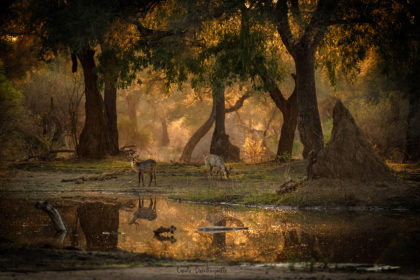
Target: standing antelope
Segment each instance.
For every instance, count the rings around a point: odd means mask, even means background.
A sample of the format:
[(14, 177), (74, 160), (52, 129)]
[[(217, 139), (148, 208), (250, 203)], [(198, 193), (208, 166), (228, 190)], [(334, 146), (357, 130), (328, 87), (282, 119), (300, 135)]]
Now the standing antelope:
[(134, 156), (131, 161), (131, 166), (133, 170), (137, 173), (138, 173), (138, 177), (139, 185), (142, 179), (143, 181), (143, 187), (144, 185), (144, 179), (143, 174), (146, 173), (150, 173), (150, 178), (149, 185), (150, 187), (153, 178), (154, 178), (154, 182), (156, 187), (156, 163), (153, 159), (149, 159), (144, 161), (135, 161)]
[(228, 169), (225, 165), (225, 164), (222, 158), (217, 155), (211, 154), (205, 158), (205, 165), (211, 175), (213, 175), (213, 173), (212, 172), (214, 167), (216, 167), (217, 171), (221, 176), (225, 176), (228, 180), (230, 174), (231, 168)]

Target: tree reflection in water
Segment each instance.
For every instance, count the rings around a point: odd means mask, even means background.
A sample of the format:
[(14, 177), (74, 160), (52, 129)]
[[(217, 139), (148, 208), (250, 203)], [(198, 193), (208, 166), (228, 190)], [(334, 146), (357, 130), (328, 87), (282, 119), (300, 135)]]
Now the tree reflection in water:
[[(210, 213), (206, 216), (206, 220), (215, 226), (243, 227), (244, 225), (238, 218), (232, 217), (227, 215), (224, 210), (220, 210), (215, 213)], [(215, 257), (221, 257), (226, 250), (226, 231), (221, 233), (214, 233), (212, 242), (209, 248), (212, 253)]]
[[(118, 249), (135, 252), (152, 254), (157, 257), (168, 257), (181, 260), (200, 259), (205, 260), (280, 262), (305, 261), (336, 263), (377, 263), (416, 267), (420, 260), (420, 232), (418, 228), (420, 221), (420, 215), (415, 212), (400, 213), (388, 211), (369, 212), (323, 211), (277, 211), (239, 207), (214, 206), (173, 202), (160, 197), (145, 207), (137, 207), (138, 197), (127, 196), (126, 200), (120, 199), (122, 207), (111, 203), (91, 202), (81, 204), (77, 201), (50, 201), (58, 209), (69, 232), (60, 246), (71, 246), (87, 250), (109, 250)], [(4, 199), (0, 203), (0, 237), (17, 243), (41, 246), (57, 243), (54, 237), (55, 231), (47, 215), (33, 207), (32, 201)], [(213, 234), (196, 232), (197, 227), (216, 226), (240, 227), (245, 225), (249, 230)], [(137, 219), (138, 229), (128, 224), (139, 209), (155, 211), (151, 219)], [(176, 227), (176, 233), (163, 233), (161, 240), (153, 233), (161, 227), (169, 228)], [(169, 239), (173, 234), (175, 243)], [(126, 234), (118, 235), (119, 231)]]
[(93, 202), (91, 203), (84, 203), (77, 208), (77, 214), (81, 228), (85, 236), (87, 250), (100, 250), (107, 251), (116, 249), (118, 245), (119, 210), (120, 209), (116, 205)]

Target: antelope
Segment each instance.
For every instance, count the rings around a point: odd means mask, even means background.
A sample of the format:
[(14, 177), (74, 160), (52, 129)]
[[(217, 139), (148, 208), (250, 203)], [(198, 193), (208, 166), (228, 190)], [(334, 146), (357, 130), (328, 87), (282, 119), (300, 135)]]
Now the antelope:
[(205, 165), (210, 175), (213, 175), (213, 168), (216, 167), (217, 171), (217, 173), (221, 175), (226, 177), (226, 179), (228, 179), (230, 174), (231, 168), (228, 169), (225, 165), (224, 161), (223, 160), (220, 156), (212, 154), (209, 154), (205, 159)]
[(138, 218), (143, 219), (150, 221), (155, 220), (157, 217), (156, 204), (156, 197), (153, 202), (152, 198), (150, 198), (150, 203), (148, 208), (144, 208), (144, 199), (139, 197), (138, 205), (138, 209), (134, 212), (133, 213), (132, 218), (129, 222), (128, 224), (130, 225), (134, 224), (138, 227), (138, 223), (136, 221)]
[(150, 173), (150, 179), (148, 187), (149, 185), (150, 187), (153, 178), (154, 178), (154, 182), (156, 187), (156, 163), (153, 159), (149, 159), (144, 161), (136, 161), (133, 156), (131, 162), (131, 166), (133, 170), (137, 173), (138, 173), (138, 181), (140, 185), (141, 179), (143, 182), (143, 187), (144, 185), (144, 179), (143, 174), (146, 173)]

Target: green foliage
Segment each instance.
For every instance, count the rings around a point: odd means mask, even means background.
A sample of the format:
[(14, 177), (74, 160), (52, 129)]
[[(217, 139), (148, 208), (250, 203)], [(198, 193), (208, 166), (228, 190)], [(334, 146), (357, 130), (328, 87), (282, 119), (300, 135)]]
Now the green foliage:
[[(255, 88), (260, 89), (269, 90), (273, 88), (276, 82), (280, 82), (286, 74), (282, 67), (281, 52), (280, 48), (275, 44), (274, 31), (268, 27), (264, 27), (265, 22), (261, 24), (260, 19), (256, 18), (257, 15), (246, 9), (241, 9), (240, 20), (234, 17), (232, 18), (239, 23), (239, 29), (234, 29), (229, 32), (224, 32), (217, 43), (203, 52), (204, 57), (214, 56), (215, 60), (212, 77), (212, 81), (217, 84), (227, 82), (228, 85), (234, 81), (239, 80), (244, 81), (251, 79)], [(260, 78), (261, 73), (264, 73), (266, 80), (263, 86), (261, 85)]]
[[(256, 14), (237, 3), (231, 3), (217, 2), (213, 3), (205, 2), (187, 1), (176, 4), (176, 10), (181, 9), (182, 13), (177, 17), (172, 17), (172, 12), (168, 11), (166, 16), (172, 20), (162, 20), (162, 11), (155, 15), (155, 24), (161, 28), (169, 30), (167, 35), (155, 40), (148, 38), (140, 40), (137, 47), (141, 51), (138, 58), (139, 64), (143, 67), (150, 65), (156, 70), (164, 70), (167, 89), (173, 84), (181, 84), (190, 78), (192, 87), (196, 89), (204, 86), (208, 87), (219, 88), (225, 85), (229, 86), (236, 81), (247, 81), (251, 79), (256, 87), (262, 88), (258, 75), (262, 70), (256, 68), (263, 68), (264, 73), (268, 76), (268, 80), (273, 83), (281, 80), (284, 76), (284, 72), (281, 67), (279, 44), (273, 43), (275, 31), (268, 27), (267, 22), (257, 25), (262, 20)], [(210, 13), (220, 10), (224, 10), (224, 14), (216, 17)], [(178, 8), (185, 4), (185, 9)]]
[(400, 79), (400, 86), (404, 87), (404, 83), (411, 82), (417, 83), (420, 61), (420, 56), (418, 51), (419, 31), (419, 1), (398, 1), (386, 0), (384, 1), (366, 1), (362, 6), (352, 6), (353, 2), (342, 1), (341, 6), (342, 11), (347, 14), (345, 21), (349, 24), (338, 24), (330, 27), (319, 49), (320, 62), (326, 68), (331, 83), (335, 88), (337, 81), (337, 76), (343, 74), (354, 79), (360, 71), (360, 62), (364, 60), (373, 48), (382, 59), (378, 69), (396, 81)]
[(281, 155), (277, 156), (277, 159), (283, 162), (289, 162), (291, 159), (291, 155), (289, 153), (285, 152)]
[(10, 152), (9, 147), (12, 151), (18, 149), (19, 139), (20, 135), (19, 132), (21, 125), (22, 118), (21, 117), (23, 111), (22, 100), (22, 93), (15, 89), (10, 81), (6, 77), (3, 71), (3, 64), (0, 60), (0, 157), (3, 158), (10, 156), (5, 153)]
[(40, 24), (45, 46), (54, 50), (69, 47), (74, 52), (79, 52), (90, 48), (94, 48), (103, 38), (110, 25), (115, 19), (119, 13), (119, 1), (113, 0), (102, 0), (98, 1), (90, 0), (75, 0), (63, 2), (49, 0), (51, 1), (30, 1), (29, 7), (32, 11), (32, 19), (34, 24)]

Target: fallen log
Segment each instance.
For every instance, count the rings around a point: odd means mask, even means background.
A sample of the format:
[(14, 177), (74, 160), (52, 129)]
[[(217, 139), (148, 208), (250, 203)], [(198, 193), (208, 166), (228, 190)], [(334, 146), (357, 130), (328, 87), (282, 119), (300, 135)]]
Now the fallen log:
[(113, 179), (117, 178), (118, 176), (123, 174), (125, 172), (121, 171), (116, 171), (118, 172), (106, 173), (101, 174), (97, 175), (83, 176), (75, 177), (77, 178), (62, 179), (61, 182), (71, 182), (82, 183), (86, 181), (101, 181)]
[(281, 195), (295, 191), (305, 180), (303, 179), (299, 180), (290, 180), (284, 183), (278, 187), (275, 190), (278, 195)]
[(36, 202), (35, 207), (42, 210), (48, 214), (50, 218), (53, 223), (54, 227), (59, 234), (63, 233), (67, 231), (65, 226), (57, 209), (56, 209), (50, 204), (46, 201), (40, 201)]
[(232, 231), (244, 230), (248, 230), (248, 227), (235, 227), (217, 226), (211, 226), (207, 227), (200, 227), (196, 229), (197, 232), (210, 233), (222, 233)]

